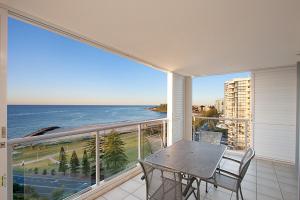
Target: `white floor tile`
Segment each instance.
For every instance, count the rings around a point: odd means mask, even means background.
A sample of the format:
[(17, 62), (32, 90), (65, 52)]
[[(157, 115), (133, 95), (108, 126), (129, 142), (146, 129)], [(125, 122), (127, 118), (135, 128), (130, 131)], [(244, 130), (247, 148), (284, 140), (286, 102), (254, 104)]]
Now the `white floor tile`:
[(231, 198), (231, 196), (232, 192), (226, 192), (216, 189), (218, 190), (212, 189), (207, 193), (206, 197), (207, 196), (209, 199), (216, 200), (230, 200)]
[(146, 186), (144, 185), (139, 188), (134, 192), (131, 194), (138, 198), (144, 200), (142, 199), (146, 199)]
[(282, 196), (281, 192), (279, 188), (268, 187), (266, 186), (258, 185), (257, 190), (257, 192), (258, 194), (267, 196), (272, 197), (275, 199), (280, 199), (282, 200)]
[(120, 184), (120, 188), (124, 190), (129, 193), (133, 193), (135, 191), (140, 187), (142, 186), (142, 184), (138, 182), (133, 180), (130, 180), (126, 182), (121, 185)]
[(139, 200), (141, 199), (134, 197), (136, 196), (130, 195), (125, 198), (123, 199), (126, 200)]
[(95, 200), (107, 200), (105, 198), (101, 196), (102, 197), (99, 197)]
[(129, 195), (129, 193), (123, 190), (119, 187), (116, 188), (103, 195), (104, 198), (108, 200), (119, 200), (123, 199)]

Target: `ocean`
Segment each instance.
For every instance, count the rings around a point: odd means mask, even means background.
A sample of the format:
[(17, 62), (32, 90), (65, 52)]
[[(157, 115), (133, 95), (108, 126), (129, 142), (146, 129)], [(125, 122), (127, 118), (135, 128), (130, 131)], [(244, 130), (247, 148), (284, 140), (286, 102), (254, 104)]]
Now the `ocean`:
[(95, 105), (75, 105), (77, 106), (69, 105), (8, 105), (8, 137), (9, 139), (21, 137), (43, 128), (54, 126), (58, 126), (64, 128), (74, 128), (89, 125), (106, 124), (116, 122), (137, 121), (153, 119), (164, 118), (168, 114), (153, 111), (146, 109), (154, 106), (123, 106), (115, 105), (117, 106)]

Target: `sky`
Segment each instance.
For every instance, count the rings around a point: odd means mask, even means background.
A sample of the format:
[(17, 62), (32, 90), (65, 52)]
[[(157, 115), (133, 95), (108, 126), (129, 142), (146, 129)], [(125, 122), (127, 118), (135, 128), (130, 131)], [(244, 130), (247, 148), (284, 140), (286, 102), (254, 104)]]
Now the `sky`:
[[(8, 104), (51, 105), (155, 105), (167, 102), (167, 74), (144, 65), (128, 59), (63, 36), (17, 20), (9, 17), (8, 26)], [(237, 77), (249, 77), (250, 73), (241, 73), (228, 75), (193, 78), (193, 103), (198, 105), (203, 104), (213, 104), (216, 99), (223, 98), (224, 88), (224, 81)]]
[(192, 92), (193, 98), (193, 105), (212, 105), (216, 102), (214, 101), (218, 99), (224, 98), (224, 82), (232, 79), (235, 78), (250, 77), (252, 73), (246, 72), (242, 73), (238, 73), (222, 75), (210, 76), (194, 78), (193, 81), (193, 88)]
[(135, 62), (126, 58), (107, 52), (80, 42), (20, 21), (11, 18), (9, 19), (8, 46), (8, 100), (9, 104), (37, 104), (41, 105), (57, 104), (64, 105), (68, 104), (75, 105), (138, 105), (136, 104), (150, 105), (166, 103), (167, 85), (167, 74)]

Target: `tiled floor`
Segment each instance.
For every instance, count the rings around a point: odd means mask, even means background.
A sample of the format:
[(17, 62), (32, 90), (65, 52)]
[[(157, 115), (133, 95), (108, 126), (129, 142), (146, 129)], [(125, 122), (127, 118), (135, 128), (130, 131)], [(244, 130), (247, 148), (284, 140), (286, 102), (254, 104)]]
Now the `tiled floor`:
[[(253, 160), (242, 183), (242, 188), (244, 199), (249, 200), (297, 200), (297, 178), (293, 166), (262, 160)], [(145, 186), (145, 182), (140, 179), (141, 175), (139, 175), (100, 197), (96, 200), (145, 200), (146, 189)], [(218, 200), (236, 200), (236, 194), (224, 189), (220, 188), (215, 189), (213, 186), (209, 185), (209, 192), (205, 194), (205, 184), (201, 182), (201, 199)], [(232, 171), (238, 171), (238, 165), (229, 161), (222, 161), (221, 166), (223, 168)], [(188, 199), (195, 199), (193, 195)]]

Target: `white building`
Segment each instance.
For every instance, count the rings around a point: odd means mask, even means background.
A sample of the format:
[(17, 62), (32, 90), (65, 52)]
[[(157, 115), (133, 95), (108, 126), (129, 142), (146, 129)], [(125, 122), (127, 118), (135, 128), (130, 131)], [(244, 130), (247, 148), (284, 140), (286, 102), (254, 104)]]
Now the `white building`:
[(218, 99), (215, 101), (215, 105), (214, 105), (217, 110), (219, 113), (223, 113), (224, 111), (224, 107), (223, 103), (224, 105), (224, 100), (222, 99)]
[(233, 119), (231, 120), (226, 120), (226, 124), (228, 125), (228, 140), (229, 144), (234, 148), (243, 148), (246, 144), (246, 140), (248, 140), (247, 143), (249, 143), (250, 135), (250, 129), (248, 121), (241, 121), (238, 119), (250, 119), (251, 115), (250, 103), (251, 101), (251, 87), (250, 78), (236, 78), (229, 81), (224, 82), (224, 117)]

